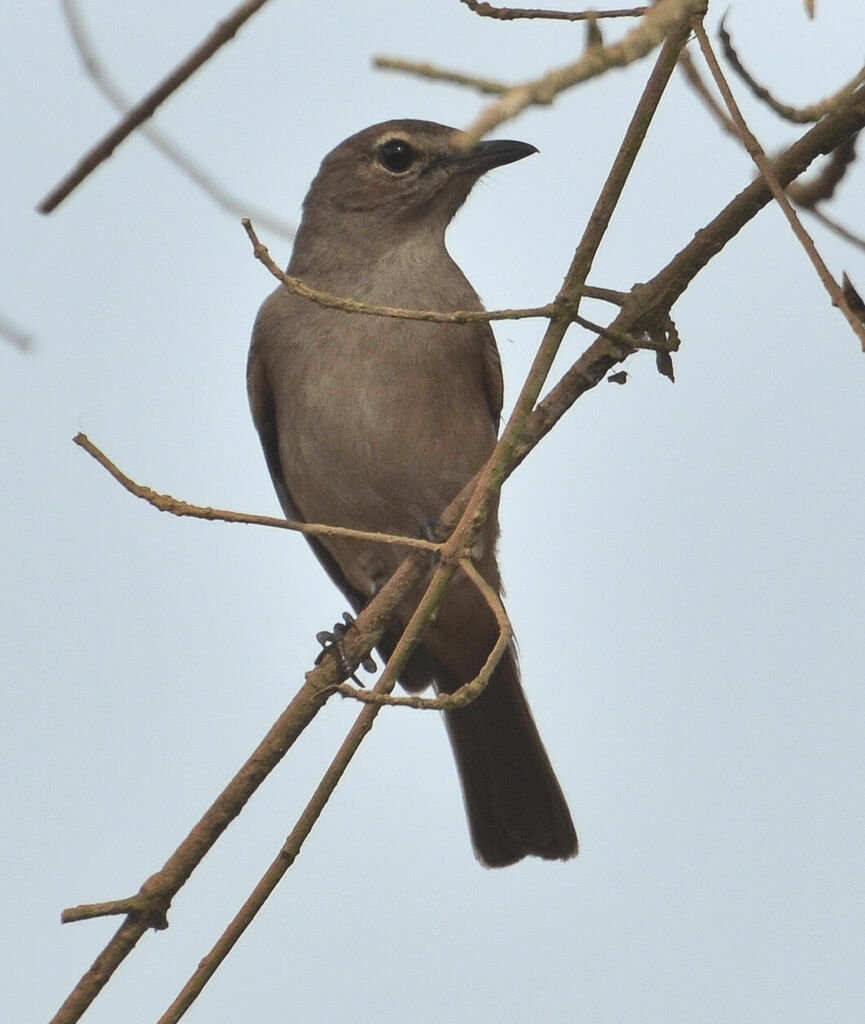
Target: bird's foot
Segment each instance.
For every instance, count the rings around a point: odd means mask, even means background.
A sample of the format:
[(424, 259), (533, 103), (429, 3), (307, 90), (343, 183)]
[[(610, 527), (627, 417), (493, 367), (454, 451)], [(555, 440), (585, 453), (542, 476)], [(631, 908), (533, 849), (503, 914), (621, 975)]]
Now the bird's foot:
[[(343, 614), (343, 621), (335, 624), (332, 631), (321, 631), (316, 634), (316, 640), (324, 647), (315, 660), (315, 664), (319, 664), (329, 651), (335, 651), (339, 660), (339, 666), (345, 677), (353, 680), (359, 687), (364, 688), (364, 684), (358, 679), (354, 671), (354, 667), (346, 657), (342, 642), (349, 629), (355, 622), (354, 617), (347, 612)], [(359, 664), (366, 671), (371, 673), (376, 671), (377, 667), (375, 660), (368, 654)]]

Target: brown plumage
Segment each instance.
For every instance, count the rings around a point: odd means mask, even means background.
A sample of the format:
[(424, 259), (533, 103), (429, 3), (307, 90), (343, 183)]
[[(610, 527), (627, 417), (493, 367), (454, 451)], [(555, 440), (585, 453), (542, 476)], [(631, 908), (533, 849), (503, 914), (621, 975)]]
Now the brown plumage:
[[(273, 482), (287, 517), (410, 536), (422, 534), (487, 460), (495, 444), (502, 403), (502, 376), (493, 334), (487, 323), (452, 325), (363, 316), (325, 308), (279, 287), (263, 304), (255, 323), (248, 367), (249, 400)], [(327, 155), (308, 193), (288, 272), (315, 288), (377, 304), (442, 311), (482, 308), (479, 298), (445, 248), (445, 229), (479, 177), (491, 168), (523, 158), (536, 150), (519, 142), (484, 142), (468, 153), (457, 148), (454, 129), (424, 121), (390, 121), (357, 133)], [(566, 860), (578, 851), (571, 817), (522, 690), (515, 651), (507, 651), (484, 694), (469, 706), (444, 715), (457, 763), (474, 847), (482, 863), (502, 867), (529, 855)], [(497, 637), (495, 618), (476, 588), (459, 573), (400, 678), (405, 689), (451, 692), (477, 675)], [(400, 564), (408, 550), (349, 539), (311, 538), (314, 552), (355, 610), (361, 608)], [(494, 506), (478, 543), (477, 565), (489, 583), (501, 590), (495, 552), (498, 524)], [(378, 646), (385, 658), (391, 653), (400, 633), (396, 627)], [(406, 623), (419, 594), (402, 608), (401, 623)]]

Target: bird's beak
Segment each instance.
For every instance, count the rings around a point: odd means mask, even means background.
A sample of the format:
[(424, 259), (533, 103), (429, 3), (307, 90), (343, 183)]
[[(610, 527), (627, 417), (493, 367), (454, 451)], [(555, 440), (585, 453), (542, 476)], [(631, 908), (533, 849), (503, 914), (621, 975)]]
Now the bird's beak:
[(530, 144), (512, 140), (493, 140), (479, 143), (476, 147), (453, 157), (453, 163), (459, 165), (466, 170), (480, 175), (493, 168), (508, 164), (524, 158), (538, 152), (537, 148)]

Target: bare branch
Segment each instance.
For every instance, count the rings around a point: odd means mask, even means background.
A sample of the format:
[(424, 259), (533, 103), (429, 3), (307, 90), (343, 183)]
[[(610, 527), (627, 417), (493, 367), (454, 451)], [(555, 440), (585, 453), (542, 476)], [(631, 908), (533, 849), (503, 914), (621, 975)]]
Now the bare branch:
[(794, 233), (807, 254), (831, 298), (834, 305), (840, 308), (854, 332), (859, 337), (862, 350), (865, 351), (865, 327), (850, 309), (841, 287), (835, 280), (817, 251), (812, 239), (802, 225), (776, 176), (772, 164), (746, 123), (717, 61), (706, 33), (702, 25), (698, 24), (695, 28), (700, 46), (709, 68), (735, 122), (742, 142), (756, 164), (791, 226)]
[(815, 104), (800, 108), (785, 104), (775, 98), (768, 89), (757, 82), (742, 63), (732, 43), (730, 35), (725, 26), (726, 14), (721, 21), (718, 32), (724, 55), (744, 83), (756, 98), (762, 101), (781, 117), (795, 123), (813, 123), (819, 120), (824, 114), (833, 109), (865, 81), (865, 68), (861, 69), (852, 80), (831, 96)]
[(124, 473), (82, 432), (73, 437), (74, 443), (81, 447), (109, 472), (127, 491), (161, 511), (180, 517), (188, 517), (230, 523), (264, 526), (292, 531), (315, 536), (338, 536), (391, 545), (416, 548), (434, 553), (441, 549), (441, 545), (426, 539), (357, 530), (345, 527), (301, 522), (194, 505), (157, 492), (146, 486), (138, 484)]
[(649, 7), (640, 7), (599, 11), (592, 10), (573, 12), (554, 10), (493, 7), (491, 4), (477, 0), (461, 0), (462, 3), (475, 13), (481, 16), (504, 21), (522, 19), (543, 19), (575, 22), (580, 21), (619, 18), (640, 17), (648, 12)]
[(852, 232), (839, 222), (825, 213), (820, 207), (805, 207), (809, 214), (817, 219), (828, 229), (832, 231), (845, 240), (861, 249), (865, 250), (865, 237), (856, 234)]
[(536, 80), (514, 86), (498, 100), (485, 109), (465, 133), (465, 142), (468, 147), (500, 124), (512, 119), (528, 106), (536, 104), (549, 104), (559, 93), (615, 67), (625, 66), (645, 56), (658, 46), (677, 25), (705, 11), (707, 0), (658, 0), (657, 4), (650, 8), (640, 24), (634, 28), (618, 43), (608, 46), (592, 46), (574, 63), (549, 72)]
[[(619, 314), (607, 329), (628, 335), (640, 330), (642, 324), (661, 322), (697, 275), (773, 197), (767, 182), (760, 176), (734, 198), (706, 225), (696, 232), (692, 240), (649, 281), (633, 289)], [(596, 386), (623, 357), (622, 350), (604, 338), (598, 338), (567, 371), (533, 412), (524, 437), (516, 449), (514, 468), (582, 395)], [(783, 153), (776, 157), (772, 165), (776, 179), (784, 187), (799, 176), (818, 156), (829, 153), (865, 126), (865, 88), (860, 88), (848, 100), (826, 116)]]
[(723, 130), (738, 140), (738, 135), (735, 125), (704, 81), (692, 59), (688, 50), (683, 50), (679, 59), (679, 66), (692, 88), (707, 107)]
[[(139, 130), (157, 149), (194, 183), (198, 186), (222, 209), (238, 217), (249, 216), (272, 232), (290, 240), (294, 238), (295, 228), (290, 224), (252, 204), (234, 197), (201, 166), (197, 163), (166, 135), (151, 125), (143, 124)], [(105, 97), (122, 115), (129, 111), (131, 104), (110, 76), (99, 58), (84, 25), (76, 0), (61, 0), (62, 8), (70, 34), (85, 69), (96, 86)]]
[(218, 49), (231, 40), (244, 23), (265, 4), (268, 0), (245, 0), (224, 20), (161, 82), (126, 114), (119, 123), (90, 150), (69, 173), (37, 206), (38, 213), (49, 214), (82, 183), (136, 128), (153, 115), (157, 108), (196, 72)]
[(287, 275), (272, 259), (267, 248), (260, 242), (249, 220), (245, 218), (242, 223), (252, 244), (255, 257), (292, 293), (311, 300), (323, 306), (353, 313), (400, 319), (445, 323), (462, 323), (549, 317), (555, 314), (556, 308), (552, 305), (522, 309), (511, 309), (492, 311), (478, 311), (466, 310), (450, 312), (442, 312), (426, 310), (414, 310), (370, 304), (360, 300), (338, 296), (311, 288), (298, 278)]
[(454, 84), (467, 86), (489, 94), (505, 94), (511, 87), (504, 83), (459, 72), (442, 69), (428, 62), (416, 62), (394, 57), (378, 56), (373, 59), (373, 66), (382, 69), (400, 71), (416, 75), (423, 78), (435, 81), (442, 81)]

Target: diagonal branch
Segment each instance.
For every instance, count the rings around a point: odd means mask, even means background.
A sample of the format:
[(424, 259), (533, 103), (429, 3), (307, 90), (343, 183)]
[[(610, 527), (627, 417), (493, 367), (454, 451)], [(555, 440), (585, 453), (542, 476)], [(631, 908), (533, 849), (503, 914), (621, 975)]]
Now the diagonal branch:
[[(756, 214), (772, 200), (772, 193), (764, 178), (758, 177), (732, 200), (664, 267), (649, 281), (634, 288), (609, 330), (624, 334), (639, 333), (642, 325), (661, 321), (697, 275)], [(582, 395), (593, 388), (623, 356), (623, 351), (602, 337), (596, 340), (565, 373), (533, 412), (525, 437), (516, 450), (515, 466), (521, 461)], [(818, 157), (832, 151), (865, 126), (865, 88), (861, 88), (774, 160), (772, 166), (777, 181), (784, 187), (794, 180)]]
[[(859, 337), (862, 350), (865, 351), (865, 327), (850, 309), (841, 287), (835, 280), (803, 226), (777, 178), (771, 162), (746, 123), (718, 63), (703, 25), (699, 24), (695, 26), (701, 50), (738, 130), (742, 142), (754, 161), (789, 223), (794, 233), (804, 249), (831, 298), (834, 305), (840, 308), (854, 332)], [(859, 89), (865, 93), (865, 85)]]
[(302, 522), (199, 506), (157, 492), (146, 486), (138, 484), (117, 467), (85, 434), (79, 432), (72, 441), (89, 454), (116, 480), (133, 495), (147, 502), (157, 509), (177, 516), (239, 524), (264, 526), (292, 531), (314, 536), (338, 536), (385, 544), (411, 547), (435, 553), (440, 549), (441, 544), (420, 538), (358, 530), (346, 527)]
[(763, 102), (782, 118), (795, 123), (814, 123), (835, 107), (865, 81), (865, 68), (861, 69), (854, 78), (835, 93), (820, 102), (801, 108), (786, 104), (776, 99), (766, 87), (758, 83), (742, 63), (732, 43), (730, 35), (725, 26), (726, 13), (721, 21), (718, 31), (724, 55), (744, 83), (755, 97)]
[[(250, 216), (269, 230), (287, 239), (293, 239), (295, 231), (293, 226), (273, 215), (233, 196), (202, 167), (189, 156), (169, 137), (151, 125), (143, 124), (140, 129), (141, 134), (185, 175), (200, 188), (222, 209), (237, 216)], [(132, 105), (104, 68), (86, 31), (76, 0), (60, 0), (70, 34), (86, 71), (103, 96), (122, 114), (126, 114)]]
[(68, 174), (37, 206), (38, 212), (45, 214), (52, 212), (65, 199), (103, 162), (111, 156), (114, 151), (136, 128), (153, 115), (157, 108), (182, 85), (225, 44), (230, 41), (248, 19), (262, 7), (268, 0), (245, 0), (225, 19), (161, 82), (146, 96), (128, 111), (118, 124), (91, 149)]
[(576, 62), (549, 72), (536, 80), (514, 86), (498, 100), (484, 110), (466, 132), (466, 146), (471, 145), (497, 126), (514, 117), (529, 106), (535, 104), (549, 104), (559, 93), (615, 67), (623, 67), (645, 56), (658, 46), (683, 20), (703, 15), (708, 0), (659, 0), (648, 11), (638, 26), (634, 27), (621, 41), (610, 46), (591, 46)]

